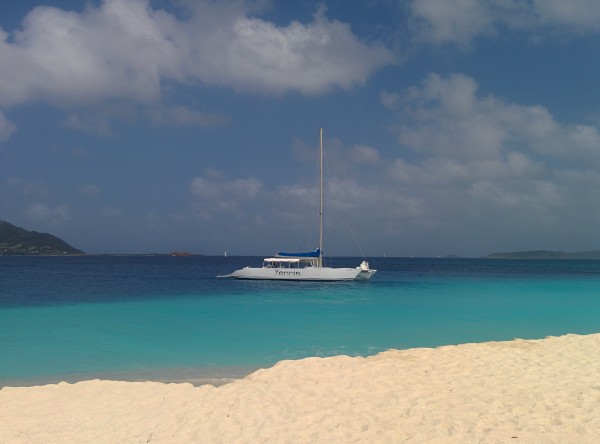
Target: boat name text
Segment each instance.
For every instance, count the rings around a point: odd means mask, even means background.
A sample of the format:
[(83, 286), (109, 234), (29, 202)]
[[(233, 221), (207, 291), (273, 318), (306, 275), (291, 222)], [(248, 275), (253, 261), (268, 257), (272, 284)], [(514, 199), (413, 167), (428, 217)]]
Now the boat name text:
[(277, 275), (299, 276), (301, 275), (300, 271), (289, 271), (279, 270), (274, 270)]

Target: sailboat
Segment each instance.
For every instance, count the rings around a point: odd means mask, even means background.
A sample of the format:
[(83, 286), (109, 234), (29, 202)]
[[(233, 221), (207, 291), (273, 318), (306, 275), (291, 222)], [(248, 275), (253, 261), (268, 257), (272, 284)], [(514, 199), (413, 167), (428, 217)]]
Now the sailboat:
[(334, 268), (324, 266), (323, 255), (323, 210), (324, 202), (323, 179), (323, 128), (319, 129), (319, 162), (320, 184), (319, 231), (319, 246), (315, 251), (295, 253), (278, 252), (274, 257), (264, 258), (262, 267), (245, 267), (225, 276), (219, 276), (240, 279), (273, 280), (320, 281), (341, 281), (368, 280), (375, 274), (377, 270), (370, 269), (367, 261), (363, 261), (360, 265), (354, 268)]

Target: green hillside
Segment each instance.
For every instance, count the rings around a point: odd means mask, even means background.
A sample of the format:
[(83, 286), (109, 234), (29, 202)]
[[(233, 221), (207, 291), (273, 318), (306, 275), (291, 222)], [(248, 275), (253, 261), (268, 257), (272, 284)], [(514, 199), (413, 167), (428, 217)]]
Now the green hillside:
[(33, 231), (29, 231), (11, 224), (5, 221), (0, 220), (0, 255), (62, 255), (85, 254), (80, 250), (76, 249), (57, 237), (46, 233), (40, 233)]

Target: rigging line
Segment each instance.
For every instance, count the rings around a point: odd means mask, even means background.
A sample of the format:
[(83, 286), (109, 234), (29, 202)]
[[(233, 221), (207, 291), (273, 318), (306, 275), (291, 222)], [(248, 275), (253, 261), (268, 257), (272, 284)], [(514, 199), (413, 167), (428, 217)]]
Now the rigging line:
[[(362, 258), (366, 260), (366, 257), (360, 243), (358, 232), (351, 224), (348, 217), (340, 203), (339, 196), (338, 194), (338, 199), (333, 199), (336, 203), (336, 209), (341, 215), (347, 229), (355, 245), (359, 251)], [(325, 148), (324, 155), (325, 167), (328, 173), (328, 177), (332, 177), (331, 170), (329, 165), (328, 154), (329, 150)], [(324, 146), (328, 146), (326, 135), (324, 133)], [(336, 193), (335, 187), (331, 187), (334, 194)]]

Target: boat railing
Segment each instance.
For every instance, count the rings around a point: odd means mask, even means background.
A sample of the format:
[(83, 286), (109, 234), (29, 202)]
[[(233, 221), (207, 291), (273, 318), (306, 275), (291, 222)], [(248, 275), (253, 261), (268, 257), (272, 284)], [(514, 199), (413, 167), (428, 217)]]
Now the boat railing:
[(310, 257), (274, 257), (270, 258), (265, 258), (263, 264), (264, 268), (300, 268), (313, 267), (317, 266), (318, 262), (318, 258)]

